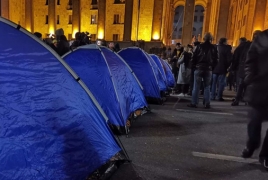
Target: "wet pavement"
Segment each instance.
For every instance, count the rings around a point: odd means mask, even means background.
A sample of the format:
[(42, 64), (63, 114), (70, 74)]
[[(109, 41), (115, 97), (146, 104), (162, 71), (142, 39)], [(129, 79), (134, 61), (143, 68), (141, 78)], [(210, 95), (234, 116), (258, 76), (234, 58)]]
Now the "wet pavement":
[[(142, 179), (149, 180), (245, 180), (264, 180), (268, 178), (268, 172), (264, 171), (262, 167), (258, 162), (258, 152), (257, 150), (251, 160), (245, 160), (240, 158), (241, 152), (245, 146), (246, 141), (247, 111), (250, 108), (242, 103), (241, 106), (235, 107), (230, 106), (233, 92), (225, 92), (226, 101), (222, 102), (214, 101), (211, 103), (212, 109), (204, 109), (200, 104), (199, 108), (193, 109), (187, 107), (191, 98), (168, 97), (167, 102), (163, 105), (151, 105), (152, 113), (146, 114), (138, 118), (131, 126), (129, 137), (119, 136), (132, 162), (121, 167), (111, 179), (130, 180)], [(268, 124), (263, 124), (263, 134), (265, 134)]]

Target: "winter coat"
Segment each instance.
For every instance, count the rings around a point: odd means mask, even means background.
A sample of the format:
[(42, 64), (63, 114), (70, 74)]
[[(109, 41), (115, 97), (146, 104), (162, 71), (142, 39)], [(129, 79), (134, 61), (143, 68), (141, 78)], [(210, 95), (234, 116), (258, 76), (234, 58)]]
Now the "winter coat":
[(244, 81), (247, 86), (247, 87), (244, 99), (248, 102), (252, 104), (259, 105), (263, 105), (267, 106), (268, 104), (268, 42), (268, 30), (265, 30), (258, 35), (252, 43), (248, 52), (245, 64), (245, 77)]
[(191, 59), (191, 54), (187, 52), (183, 52), (179, 60), (178, 61), (179, 70), (177, 84), (190, 84), (191, 72), (191, 65), (190, 67)]
[(193, 68), (198, 70), (205, 71), (211, 71), (214, 69), (218, 62), (218, 54), (216, 46), (207, 41), (197, 46), (197, 47), (195, 50), (193, 57)]
[(221, 44), (217, 46), (218, 54), (219, 58), (219, 62), (218, 63), (213, 71), (213, 74), (218, 74), (222, 75), (223, 74), (227, 74), (227, 70), (229, 67), (231, 63), (232, 54), (231, 51), (232, 47), (228, 45)]
[(70, 50), (68, 41), (60, 41), (58, 44), (57, 48), (58, 50), (57, 51), (60, 56), (62, 56), (66, 53), (70, 51), (68, 50)]
[(171, 61), (172, 71), (173, 73), (177, 73), (179, 69), (177, 65), (178, 59), (183, 51), (183, 49), (178, 50), (176, 49), (175, 48), (172, 54), (172, 58)]
[(251, 42), (248, 41), (248, 42), (241, 43), (236, 49), (234, 52), (232, 63), (231, 70), (237, 72), (238, 77), (243, 78), (245, 77), (245, 62), (247, 57), (247, 53), (250, 47), (251, 43)]

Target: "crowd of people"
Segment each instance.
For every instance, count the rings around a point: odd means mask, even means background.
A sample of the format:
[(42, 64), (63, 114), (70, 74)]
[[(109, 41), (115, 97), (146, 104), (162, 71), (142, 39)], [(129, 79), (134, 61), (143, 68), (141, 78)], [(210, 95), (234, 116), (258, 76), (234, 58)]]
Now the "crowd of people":
[[(212, 35), (208, 32), (204, 37), (204, 43), (195, 42), (193, 46), (189, 45), (183, 48), (179, 42), (172, 54), (170, 50), (166, 51), (162, 58), (166, 58), (171, 65), (177, 84), (175, 88), (179, 96), (184, 96), (191, 95), (192, 99), (188, 107), (197, 108), (199, 103), (199, 99), (200, 89), (203, 89), (204, 98), (203, 102), (204, 108), (210, 108), (210, 101), (215, 100), (224, 101), (223, 96), (223, 92), (226, 87), (226, 79), (229, 85), (231, 91), (233, 83), (236, 78), (236, 95), (231, 105), (238, 106), (240, 101), (246, 101), (250, 107), (248, 128), (247, 129), (248, 135), (246, 146), (241, 155), (244, 159), (252, 157), (254, 151), (260, 147), (261, 143), (261, 138), (262, 122), (268, 119), (268, 84), (266, 80), (268, 79), (268, 43), (268, 30), (262, 32), (258, 30), (254, 32), (252, 42), (243, 37), (239, 39), (239, 45), (232, 54), (232, 48), (227, 42), (227, 38), (220, 38), (218, 45), (212, 44)], [(268, 170), (268, 130), (267, 132), (259, 156), (259, 160), (263, 167)]]
[(62, 29), (60, 29), (56, 31), (55, 35), (51, 35), (50, 37), (42, 39), (42, 34), (38, 32), (35, 32), (34, 35), (39, 38), (52, 48), (58, 55), (62, 56), (72, 50), (76, 49), (77, 47), (85, 45), (94, 43), (98, 45), (105, 46), (106, 46), (113, 51), (118, 52), (120, 49), (120, 47), (118, 43), (111, 42), (107, 43), (106, 41), (102, 40), (97, 40), (94, 42), (91, 41), (91, 36), (86, 32), (78, 32), (75, 34), (75, 38), (74, 41), (68, 41)]
[[(171, 65), (176, 84), (173, 91), (180, 97), (185, 97), (192, 96), (192, 101), (189, 107), (197, 108), (200, 94), (204, 96), (203, 104), (205, 108), (210, 108), (210, 102), (216, 100), (224, 102), (223, 93), (228, 85), (229, 90), (235, 90), (237, 93), (235, 98), (231, 104), (233, 106), (238, 106), (240, 101), (244, 101), (243, 97), (246, 87), (243, 81), (245, 74), (244, 68), (246, 56), (252, 42), (243, 37), (240, 38), (238, 47), (232, 53), (232, 46), (227, 44), (227, 38), (221, 38), (217, 44), (212, 44), (213, 37), (209, 32), (204, 36), (203, 43), (197, 41), (184, 47), (179, 43), (177, 43), (175, 48), (172, 53), (171, 48), (165, 49), (162, 53), (162, 58), (167, 60)], [(258, 30), (257, 32), (254, 34), (258, 34)]]

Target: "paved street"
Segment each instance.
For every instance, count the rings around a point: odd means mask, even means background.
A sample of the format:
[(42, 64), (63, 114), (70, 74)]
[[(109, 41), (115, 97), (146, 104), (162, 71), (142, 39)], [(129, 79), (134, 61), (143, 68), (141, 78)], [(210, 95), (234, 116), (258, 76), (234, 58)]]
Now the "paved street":
[[(151, 105), (152, 113), (143, 116), (137, 119), (131, 128), (129, 137), (123, 136), (120, 138), (125, 147), (132, 162), (135, 172), (127, 169), (128, 164), (116, 173), (113, 179), (125, 179), (122, 174), (130, 174), (130, 179), (161, 180), (234, 180), (263, 180), (268, 178), (268, 172), (263, 171), (262, 166), (258, 164), (258, 150), (251, 160), (245, 160), (239, 157), (243, 149), (246, 141), (247, 107), (242, 104), (238, 107), (231, 107), (231, 97), (227, 96), (228, 101), (222, 102), (212, 101), (212, 109), (207, 110), (202, 107), (195, 109), (186, 108), (190, 100), (189, 98), (182, 99), (178, 102), (176, 97), (169, 97), (165, 105)], [(264, 131), (268, 128), (267, 123), (263, 127)]]

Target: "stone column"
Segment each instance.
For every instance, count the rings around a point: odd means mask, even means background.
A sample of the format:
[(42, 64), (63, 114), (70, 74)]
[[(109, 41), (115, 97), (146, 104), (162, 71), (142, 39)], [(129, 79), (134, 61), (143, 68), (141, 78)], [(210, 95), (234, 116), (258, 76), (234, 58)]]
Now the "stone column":
[(192, 42), (192, 36), (193, 22), (194, 16), (195, 4), (195, 0), (186, 0), (184, 11), (184, 17), (182, 31), (182, 44), (185, 45), (186, 45)]
[(25, 0), (25, 27), (28, 31), (33, 32), (34, 32), (33, 23), (33, 4), (32, 0)]
[(211, 3), (212, 0), (208, 0), (206, 8), (205, 7), (204, 22), (202, 36), (203, 38), (204, 36), (204, 34), (208, 32), (209, 32), (209, 28), (211, 12), (211, 5), (212, 1)]
[(48, 31), (49, 33), (53, 33), (54, 34), (56, 26), (56, 0), (49, 0), (48, 3)]
[[(247, 22), (246, 26), (247, 26), (246, 30), (246, 34), (245, 34), (247, 39), (251, 39), (252, 38), (252, 34), (254, 22), (255, 10), (256, 1), (255, 0), (253, 1), (248, 1), (249, 5), (247, 14)], [(237, 11), (239, 11), (239, 5), (237, 1)], [(236, 22), (237, 23), (238, 23), (237, 19)]]
[(4, 18), (9, 19), (9, 0), (1, 0), (1, 16)]
[(76, 32), (80, 32), (80, 0), (73, 0), (72, 7), (72, 15), (73, 19), (72, 24), (72, 29), (74, 35)]
[(172, 36), (173, 28), (174, 19), (175, 13), (174, 4), (172, 3), (170, 3), (170, 6), (169, 4), (167, 9), (168, 15), (168, 20), (166, 30), (167, 28), (167, 38), (166, 40), (168, 45), (171, 45)]
[(159, 40), (163, 37), (159, 37), (161, 36), (162, 17), (163, 13), (163, 6), (164, 0), (158, 0), (154, 2), (153, 18), (152, 31), (152, 39), (155, 40)]
[(124, 28), (124, 34), (123, 41), (131, 41), (132, 24), (133, 12), (133, 0), (127, 0), (125, 3), (125, 11)]
[(216, 27), (217, 29), (216, 28), (216, 33), (214, 37), (216, 38), (214, 42), (214, 43), (218, 43), (219, 39), (222, 38), (226, 37), (227, 33), (228, 16), (229, 14), (230, 0), (220, 0), (220, 4), (218, 20), (218, 26)]
[(264, 22), (264, 30), (268, 29), (268, 0), (267, 0), (266, 5), (265, 17)]
[(98, 29), (97, 27), (98, 31), (98, 39), (104, 39), (105, 37), (105, 26), (106, 10), (106, 0), (99, 0), (98, 3)]
[(264, 30), (265, 16), (266, 9), (266, 5), (267, 1), (265, 0), (256, 0), (255, 9), (255, 14), (253, 24), (253, 30), (252, 34), (255, 30)]

